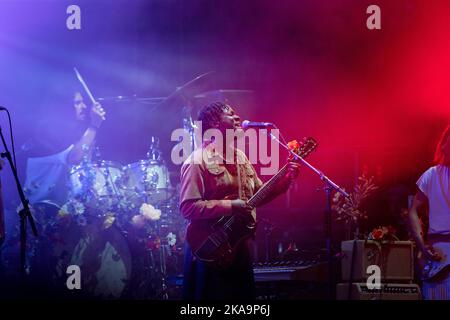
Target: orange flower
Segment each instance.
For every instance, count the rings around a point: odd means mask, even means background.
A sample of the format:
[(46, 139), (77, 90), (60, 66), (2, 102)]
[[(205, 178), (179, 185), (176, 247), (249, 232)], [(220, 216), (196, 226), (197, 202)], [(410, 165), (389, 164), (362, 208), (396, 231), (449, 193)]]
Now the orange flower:
[(295, 150), (300, 148), (300, 146), (297, 140), (293, 140), (289, 142), (288, 141), (287, 145), (290, 150)]

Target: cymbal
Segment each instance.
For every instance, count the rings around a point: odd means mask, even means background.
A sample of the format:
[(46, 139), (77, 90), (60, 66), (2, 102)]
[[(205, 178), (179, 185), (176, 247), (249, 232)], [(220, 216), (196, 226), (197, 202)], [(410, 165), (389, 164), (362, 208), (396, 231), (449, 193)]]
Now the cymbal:
[(178, 107), (184, 105), (188, 101), (192, 99), (198, 94), (204, 91), (207, 84), (208, 84), (212, 74), (215, 72), (211, 71), (200, 75), (178, 88), (161, 102), (158, 107), (171, 107), (176, 105)]
[(165, 97), (140, 97), (135, 94), (130, 96), (122, 95), (114, 96), (102, 97), (98, 97), (97, 99), (98, 101), (102, 101), (110, 103), (112, 102), (116, 103), (117, 102), (138, 102), (146, 104), (158, 104), (165, 100), (167, 98)]
[(195, 98), (200, 99), (200, 98), (219, 97), (232, 94), (234, 95), (238, 95), (253, 94), (254, 92), (253, 90), (233, 89), (219, 89), (217, 90), (209, 91), (200, 93), (195, 96)]
[(202, 74), (191, 80), (182, 86), (177, 88), (173, 93), (166, 97), (140, 97), (135, 94), (133, 95), (122, 95), (96, 98), (98, 101), (107, 102), (138, 102), (152, 105), (158, 108), (162, 107), (169, 108), (173, 106), (180, 107), (188, 101), (201, 96), (197, 96), (202, 93), (206, 87), (210, 78), (214, 71), (212, 71)]

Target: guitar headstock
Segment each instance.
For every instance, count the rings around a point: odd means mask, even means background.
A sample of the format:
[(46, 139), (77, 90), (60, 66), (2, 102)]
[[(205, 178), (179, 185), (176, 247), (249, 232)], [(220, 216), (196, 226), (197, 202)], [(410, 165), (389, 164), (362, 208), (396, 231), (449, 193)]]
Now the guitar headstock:
[[(300, 157), (305, 158), (311, 153), (318, 147), (318, 143), (317, 142), (314, 138), (310, 137), (305, 138), (300, 142), (296, 141), (298, 140), (293, 140), (287, 143), (288, 148)], [(289, 161), (295, 161), (294, 156), (290, 153), (288, 160)]]

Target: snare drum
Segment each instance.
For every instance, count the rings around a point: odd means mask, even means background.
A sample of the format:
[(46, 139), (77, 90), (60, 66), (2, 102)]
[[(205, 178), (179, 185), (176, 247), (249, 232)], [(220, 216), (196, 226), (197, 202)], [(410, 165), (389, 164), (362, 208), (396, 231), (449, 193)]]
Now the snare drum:
[(82, 164), (72, 168), (70, 172), (70, 187), (71, 195), (78, 198), (90, 207), (95, 207), (101, 209), (110, 209), (120, 201), (121, 189), (117, 187), (118, 182), (122, 174), (121, 166), (117, 163), (109, 161), (102, 161), (98, 163), (94, 163)]
[(129, 198), (139, 198), (140, 204), (144, 203), (151, 203), (155, 204), (168, 199), (172, 196), (173, 192), (170, 182), (168, 169), (161, 162), (152, 160), (142, 160), (123, 167), (123, 174), (120, 185), (123, 190), (129, 195)]

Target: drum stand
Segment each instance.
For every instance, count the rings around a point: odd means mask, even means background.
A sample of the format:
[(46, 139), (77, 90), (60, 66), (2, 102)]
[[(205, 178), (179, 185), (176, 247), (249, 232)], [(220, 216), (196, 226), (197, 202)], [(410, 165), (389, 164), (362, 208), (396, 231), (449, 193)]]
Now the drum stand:
[(119, 210), (119, 203), (121, 199), (122, 201), (122, 195), (119, 191), (113, 180), (110, 170), (110, 167), (107, 167), (105, 171), (106, 172), (105, 179), (105, 185), (107, 192), (108, 195), (112, 195), (115, 199), (114, 198), (112, 202), (108, 198), (108, 209), (110, 209), (113, 207), (116, 211)]
[(162, 275), (162, 282), (161, 287), (162, 291), (160, 295), (162, 296), (162, 300), (167, 300), (169, 299), (168, 294), (168, 288), (166, 284), (167, 273), (166, 264), (166, 254), (165, 249), (166, 251), (166, 245), (162, 243), (160, 253), (160, 268)]
[(160, 277), (161, 282), (160, 286), (161, 290), (156, 296), (156, 298), (162, 297), (162, 300), (168, 300), (169, 298), (168, 292), (168, 288), (166, 283), (167, 275), (166, 256), (167, 244), (166, 244), (161, 240), (162, 238), (160, 230), (160, 225), (161, 224), (157, 223), (156, 228), (157, 234), (160, 239), (161, 243), (159, 250), (159, 270), (161, 278)]
[(82, 202), (86, 203), (90, 203), (95, 198), (95, 194), (92, 190), (94, 185), (95, 179), (95, 174), (92, 170), (89, 159), (89, 153), (88, 155), (89, 150), (87, 146), (83, 144), (82, 148), (83, 152), (83, 159), (81, 165), (82, 170), (80, 172), (81, 177), (79, 177), (81, 184), (81, 198)]
[[(190, 141), (191, 152), (192, 152), (196, 149), (197, 145), (196, 141), (195, 130), (197, 128), (191, 116), (189, 114), (189, 118), (184, 118), (183, 121), (183, 128), (189, 133)], [(187, 110), (187, 106), (183, 109)]]

